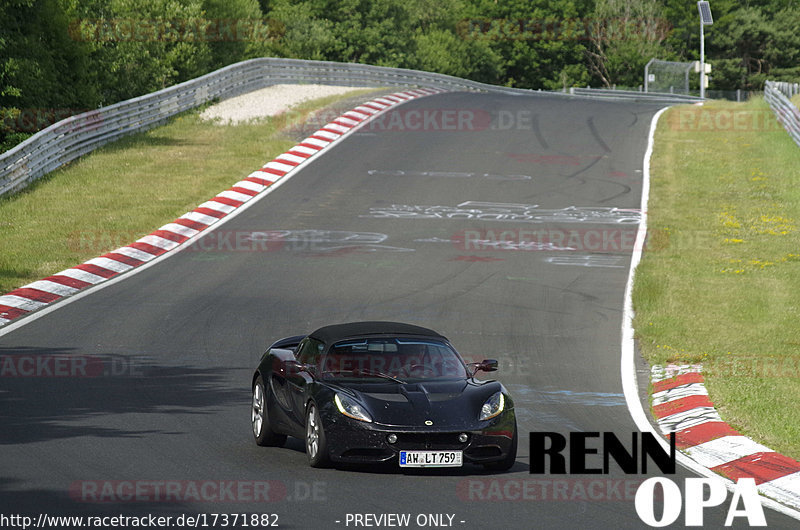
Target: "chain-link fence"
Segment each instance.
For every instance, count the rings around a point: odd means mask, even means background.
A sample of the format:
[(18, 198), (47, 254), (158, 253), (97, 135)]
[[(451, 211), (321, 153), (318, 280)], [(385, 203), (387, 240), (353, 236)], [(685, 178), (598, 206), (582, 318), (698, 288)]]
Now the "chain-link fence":
[(644, 92), (650, 92), (673, 93), (682, 94), (689, 94), (689, 74), (693, 66), (693, 62), (679, 62), (651, 59), (645, 67), (644, 84)]

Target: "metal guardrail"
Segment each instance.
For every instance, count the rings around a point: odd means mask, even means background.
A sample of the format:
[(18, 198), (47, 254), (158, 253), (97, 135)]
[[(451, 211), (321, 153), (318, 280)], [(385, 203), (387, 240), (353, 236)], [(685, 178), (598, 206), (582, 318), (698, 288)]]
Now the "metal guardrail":
[(704, 98), (685, 94), (671, 93), (645, 92), (630, 90), (583, 88), (572, 87), (569, 94), (581, 96), (589, 96), (598, 98), (659, 103), (692, 103), (704, 101)]
[[(105, 144), (130, 134), (143, 131), (161, 124), (174, 115), (217, 98), (224, 99), (272, 85), (286, 83), (316, 83), (347, 86), (394, 86), (436, 88), (450, 90), (471, 90), (510, 94), (536, 94), (571, 97), (569, 93), (543, 92), (491, 85), (440, 74), (413, 70), (357, 64), (274, 58), (257, 58), (231, 65), (189, 81), (156, 92), (67, 118), (48, 127), (0, 156), (0, 195), (19, 190), (51, 171)], [(683, 100), (677, 95), (649, 94), (637, 93), (640, 99), (656, 102), (675, 103)], [(600, 91), (593, 90), (589, 92), (575, 92), (572, 96), (604, 97), (614, 99), (624, 98), (620, 90), (609, 96)]]
[(800, 110), (791, 102), (790, 98), (800, 93), (800, 84), (796, 83), (779, 82), (767, 81), (765, 85), (764, 96), (779, 121), (790, 135), (797, 145), (800, 146)]
[(789, 98), (793, 97), (800, 94), (800, 83), (779, 82), (767, 81), (771, 88), (777, 90), (785, 95)]

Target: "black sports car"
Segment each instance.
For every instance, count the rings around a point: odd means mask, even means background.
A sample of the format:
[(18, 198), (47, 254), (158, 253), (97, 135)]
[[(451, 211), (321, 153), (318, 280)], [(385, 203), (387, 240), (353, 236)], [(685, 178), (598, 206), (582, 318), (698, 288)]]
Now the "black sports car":
[(308, 461), (312, 467), (322, 467), (332, 462), (355, 463), (397, 462), (400, 467), (459, 467), (465, 462), (480, 464), (494, 470), (507, 470), (514, 465), (517, 449), (517, 432), (513, 401), (504, 387), (497, 381), (484, 381), (473, 378), (477, 371), (496, 371), (498, 361), (486, 360), (468, 365), (443, 336), (429, 329), (413, 325), (389, 322), (360, 322), (323, 327), (309, 334), (285, 338), (274, 343), (263, 356), (253, 377), (252, 426), (257, 445), (282, 447), (288, 435), (305, 439)]

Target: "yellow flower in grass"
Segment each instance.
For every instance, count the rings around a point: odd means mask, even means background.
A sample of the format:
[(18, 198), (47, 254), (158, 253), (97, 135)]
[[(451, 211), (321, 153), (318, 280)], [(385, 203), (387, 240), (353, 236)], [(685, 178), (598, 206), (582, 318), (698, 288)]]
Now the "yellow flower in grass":
[(724, 269), (720, 269), (719, 272), (725, 274), (741, 274), (745, 273), (745, 269), (741, 269), (741, 268), (737, 269), (731, 268), (726, 268)]
[(775, 265), (775, 262), (765, 261), (767, 260), (763, 261), (758, 259), (753, 259), (748, 262), (749, 264), (760, 268), (761, 269), (763, 269), (769, 266)]
[(741, 226), (740, 222), (737, 220), (735, 216), (728, 212), (721, 212), (718, 217), (719, 217), (719, 221), (723, 227), (728, 228), (740, 228)]
[(759, 234), (770, 235), (786, 235), (794, 231), (796, 227), (794, 220), (780, 215), (760, 215), (757, 219), (751, 220), (749, 228)]

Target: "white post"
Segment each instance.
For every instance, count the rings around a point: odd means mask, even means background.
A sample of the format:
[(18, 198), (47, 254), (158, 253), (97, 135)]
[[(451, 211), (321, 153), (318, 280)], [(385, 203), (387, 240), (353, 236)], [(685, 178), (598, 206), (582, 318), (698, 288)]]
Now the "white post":
[(705, 97), (705, 78), (704, 55), (704, 25), (701, 17), (700, 26), (700, 97), (703, 98)]
[(644, 84), (644, 92), (648, 92), (649, 88), (649, 69), (651, 64), (656, 60), (655, 58), (651, 58), (651, 60), (647, 63), (645, 67)]

